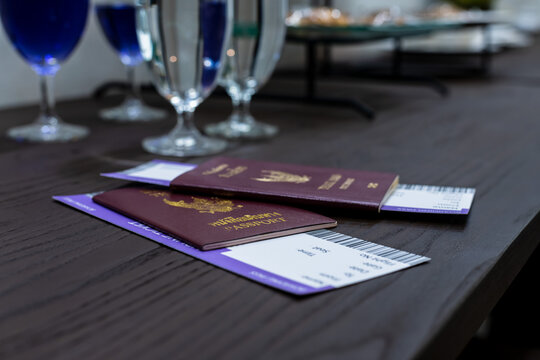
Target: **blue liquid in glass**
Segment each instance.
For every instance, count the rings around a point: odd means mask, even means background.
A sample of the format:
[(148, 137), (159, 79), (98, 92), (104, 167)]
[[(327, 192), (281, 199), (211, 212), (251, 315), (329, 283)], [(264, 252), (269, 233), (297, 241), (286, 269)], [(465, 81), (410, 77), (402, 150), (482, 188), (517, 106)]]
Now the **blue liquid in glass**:
[(127, 66), (137, 66), (143, 61), (136, 33), (136, 15), (134, 6), (127, 4), (113, 4), (111, 5), (100, 5), (96, 6), (96, 10), (100, 25), (105, 35), (109, 42), (118, 53), (123, 64)]
[(226, 3), (222, 1), (210, 0), (201, 2), (200, 15), (201, 26), (203, 30), (203, 38), (204, 42), (203, 51), (203, 64), (202, 83), (203, 87), (211, 86), (215, 83), (220, 64), (221, 55), (223, 50), (227, 21), (227, 13)]
[(0, 13), (5, 30), (10, 40), (18, 51), (30, 64), (39, 75), (54, 75), (59, 68), (61, 63), (66, 60), (77, 44), (84, 30), (88, 12), (89, 0), (0, 0)]

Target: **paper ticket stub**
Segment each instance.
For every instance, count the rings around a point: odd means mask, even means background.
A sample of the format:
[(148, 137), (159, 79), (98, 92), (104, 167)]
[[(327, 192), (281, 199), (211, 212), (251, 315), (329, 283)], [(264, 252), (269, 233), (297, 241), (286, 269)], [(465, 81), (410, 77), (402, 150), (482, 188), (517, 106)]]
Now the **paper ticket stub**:
[[(414, 213), (460, 215), (467, 215), (470, 211), (475, 194), (475, 188), (400, 184), (394, 192), (389, 196), (381, 207), (381, 211), (403, 212)], [(103, 176), (131, 181), (144, 182), (164, 186), (168, 186), (173, 179), (182, 174), (195, 168), (197, 165), (193, 164), (181, 163), (159, 160), (154, 160), (133, 168), (118, 172), (100, 174)]]
[(197, 165), (193, 164), (182, 163), (160, 160), (153, 160), (135, 167), (118, 172), (108, 173), (101, 173), (102, 176), (124, 180), (147, 183), (165, 186), (169, 186), (171, 181), (178, 176), (197, 167)]
[(422, 213), (444, 214), (467, 215), (471, 208), (475, 193), (475, 189), (471, 188), (440, 186), (416, 185), (400, 184), (397, 188), (381, 207), (381, 211), (413, 212)]
[(93, 202), (91, 193), (66, 196), (55, 196), (54, 199), (76, 209), (181, 252), (265, 285), (296, 295), (306, 295), (331, 290), (361, 282), (427, 262), (430, 258), (398, 250), (327, 230), (320, 230), (209, 251), (200, 251), (177, 239), (99, 205)]

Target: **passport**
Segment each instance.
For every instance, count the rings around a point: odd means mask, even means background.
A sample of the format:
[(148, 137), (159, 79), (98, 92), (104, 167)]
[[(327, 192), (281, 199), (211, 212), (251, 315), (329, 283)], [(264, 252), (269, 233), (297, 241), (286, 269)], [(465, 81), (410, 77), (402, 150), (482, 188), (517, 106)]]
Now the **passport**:
[(269, 204), (246, 200), (227, 199), (216, 197), (197, 196), (175, 193), (169, 190), (144, 187), (127, 187), (104, 192), (93, 197), (93, 201), (99, 204), (170, 235), (200, 250), (209, 250), (320, 229), (334, 227), (338, 224), (335, 220), (312, 212), (283, 205)]
[(384, 201), (393, 191), (399, 183), (399, 177), (394, 173), (375, 172), (330, 168), (317, 167), (257, 161), (224, 157), (217, 157), (198, 166), (194, 169), (184, 173), (173, 179), (170, 185), (174, 191), (189, 191), (229, 197), (238, 197), (299, 205), (336, 207), (379, 212)]

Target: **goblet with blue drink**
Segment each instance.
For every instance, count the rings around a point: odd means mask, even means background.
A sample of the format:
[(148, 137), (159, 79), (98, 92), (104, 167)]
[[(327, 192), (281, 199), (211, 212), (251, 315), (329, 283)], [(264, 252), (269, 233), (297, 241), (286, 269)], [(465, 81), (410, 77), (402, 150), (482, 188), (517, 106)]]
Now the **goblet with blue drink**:
[(126, 68), (128, 81), (128, 88), (126, 98), (120, 106), (100, 111), (100, 115), (103, 119), (124, 122), (129, 122), (150, 121), (160, 119), (166, 116), (165, 111), (149, 107), (143, 103), (139, 95), (135, 82), (135, 70), (143, 61), (137, 37), (135, 19), (135, 7), (134, 0), (98, 0), (95, 7), (100, 26), (105, 36), (118, 55), (121, 61)]
[(80, 139), (88, 134), (88, 130), (81, 126), (64, 123), (55, 112), (52, 81), (60, 66), (69, 56), (77, 44), (84, 30), (87, 18), (89, 5), (88, 0), (0, 0), (0, 14), (4, 28), (10, 41), (19, 53), (30, 65), (39, 76), (41, 92), (41, 111), (37, 120), (32, 124), (13, 128), (8, 130), (8, 136), (14, 139), (41, 142), (59, 142)]

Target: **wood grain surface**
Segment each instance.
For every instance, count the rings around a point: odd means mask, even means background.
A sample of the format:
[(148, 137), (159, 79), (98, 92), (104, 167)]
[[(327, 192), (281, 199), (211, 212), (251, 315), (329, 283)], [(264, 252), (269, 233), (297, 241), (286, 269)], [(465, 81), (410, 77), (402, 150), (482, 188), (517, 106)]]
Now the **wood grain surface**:
[[(324, 83), (320, 91), (357, 97), (373, 105), (381, 114), (375, 122), (368, 122), (349, 110), (254, 100), (253, 113), (259, 120), (279, 125), (282, 134), (270, 141), (232, 144), (226, 155), (262, 160), (400, 173), (402, 182), (477, 187), (477, 194), (471, 213), (465, 221), (449, 217), (382, 216), (368, 217), (354, 213), (326, 213), (339, 219), (338, 232), (431, 257), (431, 263), (349, 287), (306, 298), (296, 298), (245, 279), (152, 242), (52, 201), (51, 196), (97, 191), (116, 187), (120, 182), (100, 177), (99, 173), (123, 169), (156, 158), (142, 150), (140, 143), (143, 137), (163, 133), (173, 126), (173, 118), (158, 123), (135, 125), (108, 124), (97, 118), (98, 109), (119, 99), (100, 104), (88, 99), (59, 103), (58, 111), (67, 121), (90, 126), (91, 136), (76, 143), (43, 145), (14, 142), (3, 135), (0, 139), (0, 227), (0, 358), (5, 359), (383, 359), (451, 359), (458, 354), (526, 262), (540, 240), (540, 192), (537, 187), (540, 176), (540, 51), (538, 46), (501, 55), (495, 59), (494, 75), (487, 79), (450, 80), (452, 95), (444, 100), (427, 89), (372, 83)], [(199, 125), (223, 120), (232, 109), (226, 97), (212, 97), (195, 113)], [(32, 120), (37, 113), (37, 106), (0, 111), (0, 131)], [(270, 91), (301, 92), (301, 84), (280, 79), (269, 84)], [(152, 105), (167, 106), (156, 97), (147, 98)], [(207, 159), (187, 159), (196, 163)]]

